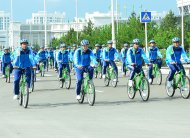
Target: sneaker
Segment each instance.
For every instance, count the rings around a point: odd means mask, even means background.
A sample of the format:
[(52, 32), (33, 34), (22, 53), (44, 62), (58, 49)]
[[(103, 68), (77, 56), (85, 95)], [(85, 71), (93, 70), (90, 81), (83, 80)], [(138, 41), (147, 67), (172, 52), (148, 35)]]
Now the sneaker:
[(39, 74), (39, 70), (36, 70), (36, 74)]
[(105, 74), (101, 77), (104, 79), (106, 78)]
[(133, 81), (131, 80), (130, 79), (128, 83), (129, 87), (132, 87), (133, 85)]
[(59, 81), (63, 80), (61, 79), (63, 78), (59, 78)]
[(167, 87), (171, 87), (172, 85), (172, 81), (167, 81)]
[(19, 96), (18, 95), (14, 95), (13, 98), (13, 100), (18, 100), (19, 98)]
[(2, 75), (2, 78), (6, 78), (6, 76), (4, 75)]
[(82, 98), (80, 97), (82, 96), (78, 95), (76, 97), (77, 100), (80, 100)]
[(152, 79), (151, 78), (148, 80), (150, 84), (151, 82), (152, 84)]
[(113, 79), (114, 82), (118, 81), (116, 80), (118, 79)]

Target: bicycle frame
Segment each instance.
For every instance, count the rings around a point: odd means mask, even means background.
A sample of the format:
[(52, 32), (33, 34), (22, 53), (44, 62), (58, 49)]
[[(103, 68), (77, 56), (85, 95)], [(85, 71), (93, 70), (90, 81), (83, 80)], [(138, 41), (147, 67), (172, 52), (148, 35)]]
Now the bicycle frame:
[[(174, 84), (173, 85), (174, 89), (175, 89), (179, 88), (177, 87), (183, 79), (184, 74), (183, 71), (184, 70), (180, 70), (179, 72), (174, 75)], [(179, 74), (179, 78), (175, 78), (177, 77), (177, 74)]]
[(65, 67), (62, 71), (62, 79), (65, 79), (67, 76), (68, 69)]
[[(140, 74), (138, 74), (136, 73), (133, 79), (134, 85), (135, 90), (139, 90), (140, 86), (141, 82), (142, 84), (142, 79), (144, 76), (141, 70)], [(137, 78), (139, 77), (139, 80), (137, 82)]]
[(108, 67), (107, 70), (108, 78), (111, 79), (113, 74), (113, 70), (115, 70), (111, 67), (112, 68)]
[(21, 94), (24, 95), (25, 87), (26, 82), (26, 78), (25, 71), (23, 75), (22, 74), (21, 85)]
[(159, 69), (157, 64), (153, 64), (153, 70), (152, 75), (154, 75), (158, 74)]
[(88, 89), (89, 89), (88, 83), (89, 79), (90, 81), (89, 74), (87, 73), (85, 78), (83, 80), (83, 89), (85, 94), (86, 94)]
[(43, 71), (44, 69), (44, 63), (42, 61), (40, 64), (40, 71)]
[(10, 68), (8, 64), (5, 69), (5, 76), (8, 77), (10, 72)]

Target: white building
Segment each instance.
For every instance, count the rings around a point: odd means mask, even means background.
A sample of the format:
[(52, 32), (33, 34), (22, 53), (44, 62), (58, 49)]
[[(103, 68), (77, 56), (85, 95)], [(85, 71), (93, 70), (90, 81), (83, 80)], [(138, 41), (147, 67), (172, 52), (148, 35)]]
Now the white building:
[[(65, 13), (56, 12), (52, 13), (48, 13), (48, 11), (46, 14), (47, 24), (54, 23), (62, 23), (64, 22), (65, 14)], [(25, 22), (28, 24), (44, 24), (44, 11), (40, 11), (36, 13), (32, 13), (32, 19), (29, 19)]]
[[(190, 0), (183, 0), (183, 4), (184, 14), (190, 14)], [(180, 15), (181, 15), (182, 9), (182, 0), (177, 0), (177, 6), (179, 10)]]
[(8, 45), (8, 30), (10, 23), (10, 14), (6, 12), (2, 11), (0, 11), (0, 48), (2, 48)]

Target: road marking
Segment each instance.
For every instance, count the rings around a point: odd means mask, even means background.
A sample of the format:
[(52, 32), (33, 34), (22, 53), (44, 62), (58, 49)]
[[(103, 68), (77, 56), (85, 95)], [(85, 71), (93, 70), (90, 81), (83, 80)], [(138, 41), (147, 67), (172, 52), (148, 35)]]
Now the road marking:
[(96, 92), (103, 93), (103, 91), (97, 90), (95, 90)]

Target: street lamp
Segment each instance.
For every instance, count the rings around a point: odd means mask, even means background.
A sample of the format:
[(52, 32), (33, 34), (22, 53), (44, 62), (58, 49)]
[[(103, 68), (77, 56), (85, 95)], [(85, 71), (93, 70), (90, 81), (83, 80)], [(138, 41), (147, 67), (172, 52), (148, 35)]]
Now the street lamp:
[(111, 0), (111, 4), (112, 16), (112, 35), (113, 47), (116, 48), (115, 34), (115, 30), (114, 17), (114, 0)]
[(45, 47), (47, 47), (47, 24), (46, 11), (46, 0), (44, 0), (44, 26), (45, 40)]
[(183, 0), (182, 1), (182, 6), (181, 19), (181, 24), (182, 24), (181, 28), (182, 32), (181, 31), (182, 39), (182, 47), (184, 47), (184, 7), (183, 9), (184, 4)]
[(76, 8), (76, 27), (77, 37), (77, 41), (78, 43), (78, 38), (79, 40), (78, 35), (78, 0), (76, 0), (76, 6), (75, 4)]

